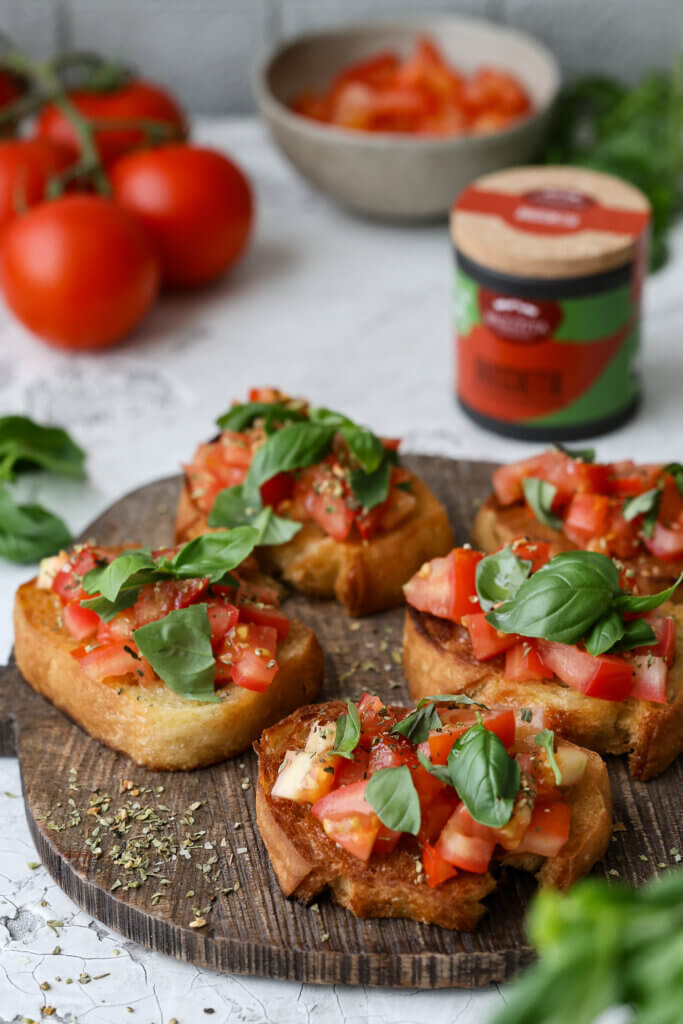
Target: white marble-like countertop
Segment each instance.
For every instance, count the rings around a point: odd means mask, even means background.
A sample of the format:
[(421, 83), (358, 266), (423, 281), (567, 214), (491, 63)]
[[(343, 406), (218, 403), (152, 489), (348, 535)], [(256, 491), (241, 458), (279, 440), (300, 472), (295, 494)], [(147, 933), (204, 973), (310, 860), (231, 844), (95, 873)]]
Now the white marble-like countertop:
[[(282, 162), (255, 119), (203, 120), (197, 126), (196, 137), (231, 153), (253, 178), (259, 212), (253, 243), (245, 261), (220, 284), (199, 294), (164, 298), (129, 344), (103, 354), (75, 357), (64, 355), (31, 338), (0, 308), (0, 409), (66, 425), (88, 452), (89, 482), (84, 485), (40, 475), (22, 484), (24, 497), (42, 501), (62, 515), (76, 533), (121, 494), (152, 479), (174, 472), (198, 441), (212, 433), (213, 419), (254, 384), (274, 384), (348, 413), (388, 435), (403, 436), (405, 448), (467, 458), (511, 459), (533, 451), (533, 446), (497, 438), (471, 424), (453, 403), (450, 315), (451, 255), (446, 225), (402, 228), (363, 222), (341, 212), (313, 192)], [(434, 1024), (485, 1024), (503, 999), (496, 988), (481, 992), (413, 992), (312, 986), (214, 974), (150, 952), (101, 926), (65, 897), (40, 865), (25, 822), (18, 767), (13, 760), (0, 759), (0, 1024), (28, 1019), (95, 1024), (172, 1024), (211, 1020), (218, 1024), (342, 1024), (430, 1021)], [(683, 225), (674, 235), (674, 259), (646, 285), (644, 358), (645, 402), (637, 420), (599, 442), (600, 457), (666, 461), (680, 458), (683, 421), (683, 289)], [(0, 663), (5, 661), (11, 647), (11, 607), (14, 589), (30, 573), (2, 562), (0, 569)], [(55, 1006), (55, 1014), (41, 1019), (42, 1008)]]

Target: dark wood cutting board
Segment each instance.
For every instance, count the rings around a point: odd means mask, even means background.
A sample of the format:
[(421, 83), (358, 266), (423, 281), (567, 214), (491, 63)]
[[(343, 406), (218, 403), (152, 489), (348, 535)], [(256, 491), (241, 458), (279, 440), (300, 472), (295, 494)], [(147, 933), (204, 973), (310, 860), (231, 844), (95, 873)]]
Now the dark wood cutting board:
[[(29, 825), (41, 857), (53, 877), (76, 902), (101, 921), (147, 947), (217, 970), (305, 982), (400, 986), (413, 988), (478, 987), (504, 980), (533, 957), (524, 935), (523, 918), (535, 884), (528, 876), (510, 871), (503, 886), (486, 901), (489, 911), (475, 935), (461, 934), (404, 920), (360, 920), (325, 899), (309, 910), (282, 897), (254, 823), (255, 756), (251, 753), (233, 761), (185, 774), (147, 772), (97, 742), (30, 689), (12, 665), (0, 670), (0, 752), (19, 756)], [(340, 694), (357, 697), (367, 688), (389, 702), (409, 702), (399, 657), (403, 610), (351, 621), (335, 602), (314, 603), (294, 594), (285, 607), (314, 627), (327, 654), (323, 700)], [(611, 759), (610, 768), (618, 827), (605, 860), (595, 871), (638, 884), (675, 861), (683, 847), (680, 801), (683, 784), (682, 758), (660, 778), (645, 785), (630, 780), (623, 759)], [(83, 533), (103, 544), (137, 541), (151, 546), (170, 542), (180, 479), (173, 477), (150, 484), (122, 498)], [(447, 505), (458, 543), (466, 542), (476, 505), (486, 495), (492, 465), (410, 456), (404, 461), (422, 476)], [(194, 920), (207, 923), (191, 929)]]

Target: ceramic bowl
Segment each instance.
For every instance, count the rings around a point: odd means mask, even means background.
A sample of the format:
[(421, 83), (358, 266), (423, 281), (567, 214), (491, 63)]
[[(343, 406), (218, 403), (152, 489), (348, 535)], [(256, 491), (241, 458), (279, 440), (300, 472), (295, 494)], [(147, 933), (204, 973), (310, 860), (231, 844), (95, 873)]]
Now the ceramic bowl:
[[(474, 178), (491, 171), (532, 161), (542, 149), (561, 76), (556, 59), (544, 46), (526, 34), (492, 22), (461, 16), (435, 16), (409, 21), (341, 28), (300, 36), (279, 46), (264, 63), (255, 81), (258, 103), (276, 144), (301, 174), (312, 184), (343, 205), (367, 215), (396, 220), (421, 220), (444, 215), (461, 189)], [(455, 67), (468, 73), (485, 64), (514, 72), (532, 97), (533, 113), (504, 130), (486, 135), (429, 138), (389, 133), (375, 134), (356, 132), (322, 124), (293, 113), (287, 106), (304, 89), (324, 90), (343, 67), (388, 48), (407, 56), (418, 34), (432, 35), (446, 57)]]

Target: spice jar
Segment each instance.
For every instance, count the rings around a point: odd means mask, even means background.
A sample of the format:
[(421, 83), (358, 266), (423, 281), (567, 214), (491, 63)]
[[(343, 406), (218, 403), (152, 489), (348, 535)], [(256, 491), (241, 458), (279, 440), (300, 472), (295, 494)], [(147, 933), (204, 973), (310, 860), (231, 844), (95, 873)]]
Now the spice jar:
[(577, 167), (540, 166), (510, 169), (480, 178), (462, 192), (451, 211), (451, 234), (455, 249), (455, 328), (456, 394), (461, 407), (478, 423), (498, 433), (523, 440), (569, 440), (600, 434), (616, 428), (634, 414), (639, 400), (638, 359), (642, 286), (647, 264), (648, 200), (638, 189), (614, 177)]

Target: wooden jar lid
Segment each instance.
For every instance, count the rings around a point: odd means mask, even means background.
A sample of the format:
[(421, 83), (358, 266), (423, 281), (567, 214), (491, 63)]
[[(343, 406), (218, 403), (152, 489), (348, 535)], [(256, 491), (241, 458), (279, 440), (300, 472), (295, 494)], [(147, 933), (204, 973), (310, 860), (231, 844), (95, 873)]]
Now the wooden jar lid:
[(650, 206), (644, 194), (632, 185), (609, 175), (574, 166), (530, 166), (510, 169), (487, 175), (475, 181), (460, 194), (451, 211), (451, 235), (458, 251), (477, 264), (501, 273), (523, 278), (562, 279), (582, 277), (620, 267), (634, 259), (650, 217)]

